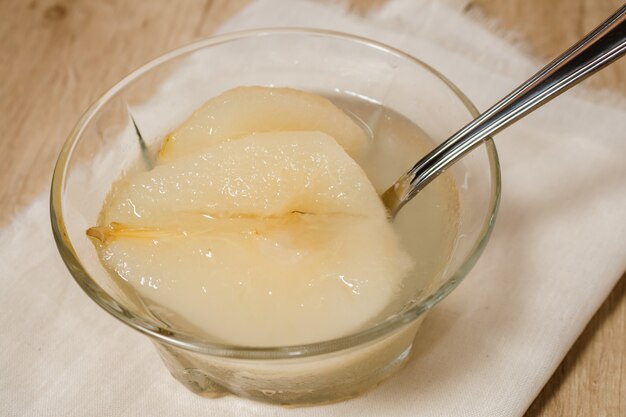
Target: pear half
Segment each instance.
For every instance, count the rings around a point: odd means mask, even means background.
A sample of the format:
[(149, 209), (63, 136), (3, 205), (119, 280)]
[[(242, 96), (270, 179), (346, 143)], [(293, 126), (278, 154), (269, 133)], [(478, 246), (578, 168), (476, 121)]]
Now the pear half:
[(236, 139), (253, 133), (277, 131), (321, 131), (333, 137), (351, 156), (355, 157), (367, 147), (368, 141), (365, 131), (345, 113), (324, 97), (289, 88), (263, 87), (240, 87), (229, 90), (210, 100), (197, 110), (184, 123), (167, 135), (159, 153), (159, 160), (166, 162), (223, 141)]
[(387, 219), (385, 209), (365, 173), (333, 138), (322, 132), (287, 131), (253, 134), (234, 141), (226, 141), (120, 180), (109, 197), (102, 214), (100, 225), (87, 231), (99, 244), (102, 262), (122, 279), (129, 282), (161, 317), (171, 323), (193, 329), (216, 341), (249, 346), (272, 346), (302, 344), (340, 337), (356, 331), (376, 318), (389, 305), (411, 265)]

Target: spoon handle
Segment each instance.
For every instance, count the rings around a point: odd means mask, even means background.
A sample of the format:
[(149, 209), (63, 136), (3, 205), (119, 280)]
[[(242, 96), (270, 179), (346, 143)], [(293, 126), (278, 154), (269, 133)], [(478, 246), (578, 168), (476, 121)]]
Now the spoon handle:
[(482, 143), (485, 137), (498, 132), (597, 71), (621, 57), (626, 51), (626, 4), (584, 38), (562, 54), (504, 98), (438, 146), (429, 153), (400, 178), (381, 197), (393, 218), (399, 209), (445, 169)]

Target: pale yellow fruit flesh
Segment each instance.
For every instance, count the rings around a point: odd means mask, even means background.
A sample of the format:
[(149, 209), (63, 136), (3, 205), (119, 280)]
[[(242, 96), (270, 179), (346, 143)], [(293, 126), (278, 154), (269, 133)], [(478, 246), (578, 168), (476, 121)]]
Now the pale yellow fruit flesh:
[[(96, 242), (102, 263), (113, 273), (130, 284), (157, 316), (171, 325), (219, 342), (250, 346), (281, 346), (317, 342), (348, 335), (377, 320), (402, 289), (402, 280), (413, 267), (387, 219), (385, 209), (367, 176), (336, 139), (319, 130), (246, 133), (235, 140), (212, 139), (192, 149), (184, 142), (164, 145), (169, 150), (182, 150), (175, 158), (160, 161), (151, 171), (134, 173), (118, 180), (107, 199), (97, 225), (86, 232)], [(203, 131), (202, 119), (194, 126), (195, 114), (178, 130)], [(239, 122), (224, 116), (215, 122), (224, 126)], [(348, 118), (342, 122), (346, 131), (358, 127)], [(253, 103), (256, 89), (235, 89), (237, 100), (242, 91), (252, 92)]]
[(233, 140), (253, 133), (279, 131), (321, 131), (333, 137), (351, 156), (355, 157), (367, 147), (368, 139), (363, 129), (356, 124), (349, 116), (324, 97), (289, 88), (253, 87), (239, 87), (228, 91), (208, 101), (180, 126), (167, 135), (159, 153), (159, 160), (166, 162), (226, 140)]
[(398, 262), (398, 245), (384, 222), (340, 216), (294, 214), (292, 220), (222, 220), (192, 234), (173, 233), (169, 236), (162, 233), (150, 238), (120, 237), (111, 241), (102, 252), (106, 264), (134, 287), (152, 305), (160, 306), (161, 317), (173, 323), (187, 323), (194, 329), (216, 341), (247, 346), (278, 346), (316, 342), (344, 336), (360, 328), (382, 311), (399, 289), (398, 276), (407, 265)]
[(103, 223), (115, 222), (136, 226), (166, 225), (184, 217), (204, 214), (214, 218), (239, 216), (276, 217), (295, 211), (305, 212), (384, 216), (385, 212), (370, 182), (360, 168), (331, 137), (320, 132), (274, 132), (255, 134), (234, 141), (221, 143), (177, 160), (156, 166), (153, 170), (139, 173), (118, 183), (116, 192), (110, 196), (108, 208), (104, 214)]

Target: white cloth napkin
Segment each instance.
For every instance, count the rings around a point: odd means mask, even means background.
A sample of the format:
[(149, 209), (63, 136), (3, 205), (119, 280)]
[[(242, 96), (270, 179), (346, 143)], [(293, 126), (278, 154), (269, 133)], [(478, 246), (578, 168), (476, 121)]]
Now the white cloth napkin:
[[(314, 416), (337, 415), (360, 416), (521, 416), (553, 372), (581, 331), (626, 268), (626, 163), (626, 105), (618, 96), (592, 94), (595, 101), (601, 96), (605, 104), (594, 104), (583, 91), (560, 98), (497, 137), (503, 172), (502, 205), (495, 230), (485, 254), (460, 287), (430, 313), (417, 336), (415, 357), (406, 368), (382, 385), (360, 398), (333, 405), (295, 409), (270, 406), (232, 397), (210, 400), (194, 396), (169, 376), (149, 340), (109, 317), (80, 291), (61, 262), (51, 238), (46, 194), (39, 198), (0, 233), (0, 414), (31, 416), (149, 416), (160, 415), (201, 416)], [(224, 25), (222, 32), (254, 27), (285, 26), (321, 27), (355, 33), (382, 41), (409, 52), (438, 68), (462, 89), (483, 110), (538, 68), (537, 64), (467, 18), (437, 2), (394, 0), (365, 20), (345, 14), (341, 9), (302, 1), (259, 0)]]

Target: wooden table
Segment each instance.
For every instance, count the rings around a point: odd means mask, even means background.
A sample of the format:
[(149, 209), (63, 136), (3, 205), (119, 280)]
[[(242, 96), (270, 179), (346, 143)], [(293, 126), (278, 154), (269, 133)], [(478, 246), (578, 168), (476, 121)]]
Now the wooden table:
[[(125, 75), (154, 57), (191, 41), (211, 35), (216, 27), (246, 5), (250, 0), (192, 0), (176, 2), (166, 0), (138, 1), (113, 0), (105, 1), (73, 0), (0, 0), (0, 114), (2, 167), (0, 174), (0, 226), (7, 224), (13, 215), (48, 187), (54, 161), (61, 144), (83, 110), (104, 91)], [(526, 416), (626, 416), (626, 276), (624, 276), (573, 347), (557, 371), (528, 411)], [(621, 0), (441, 0), (460, 8), (477, 20), (496, 19), (501, 28), (516, 30), (531, 52), (543, 58), (553, 55), (578, 39), (620, 5)], [(594, 88), (611, 88), (626, 93), (626, 59), (592, 80)], [(357, 13), (372, 11), (386, 0), (350, 0), (350, 8)]]

